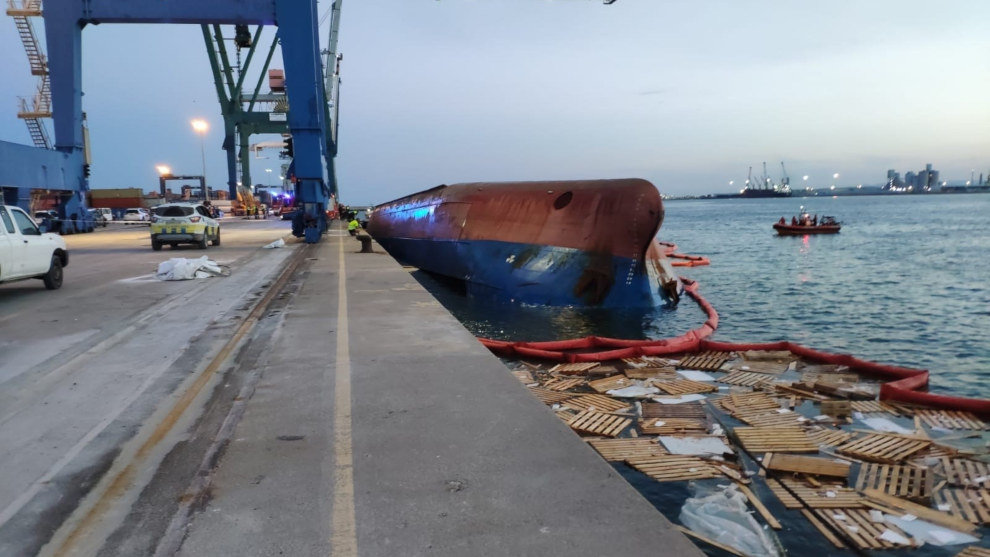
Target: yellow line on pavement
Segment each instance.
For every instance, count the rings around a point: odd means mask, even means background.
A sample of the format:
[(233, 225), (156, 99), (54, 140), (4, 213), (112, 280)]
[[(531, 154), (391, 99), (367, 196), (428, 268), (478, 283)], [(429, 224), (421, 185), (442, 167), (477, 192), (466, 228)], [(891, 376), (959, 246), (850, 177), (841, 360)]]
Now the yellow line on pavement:
[(335, 557), (354, 557), (358, 555), (356, 534), (354, 501), (351, 400), (351, 371), (349, 355), (349, 340), (344, 242), (339, 240), (338, 301), (334, 411), (334, 454), (333, 501), (331, 523), (331, 555)]

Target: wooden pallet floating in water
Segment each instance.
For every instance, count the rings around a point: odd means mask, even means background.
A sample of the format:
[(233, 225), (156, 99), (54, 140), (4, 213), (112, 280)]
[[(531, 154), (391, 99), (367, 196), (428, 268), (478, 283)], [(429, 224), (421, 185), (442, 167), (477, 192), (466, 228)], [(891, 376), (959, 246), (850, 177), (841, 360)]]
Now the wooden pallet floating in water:
[(906, 459), (912, 455), (928, 447), (932, 442), (914, 437), (893, 434), (869, 433), (861, 437), (852, 440), (835, 448), (838, 453), (865, 461), (896, 464)]
[(642, 402), (642, 414), (643, 418), (684, 418), (703, 419), (707, 417), (704, 408), (700, 402), (690, 402), (678, 404), (664, 404), (653, 402)]
[(718, 371), (724, 363), (731, 359), (731, 354), (726, 352), (707, 351), (697, 354), (686, 356), (679, 361), (676, 367), (680, 369), (691, 369), (705, 371)]
[(782, 485), (778, 480), (769, 478), (765, 481), (769, 488), (778, 498), (787, 509), (798, 509), (803, 508), (803, 504)]
[(552, 391), (537, 387), (530, 387), (529, 390), (540, 400), (545, 404), (550, 405), (557, 403), (561, 403), (564, 401), (574, 397), (574, 393), (565, 393)]
[(816, 487), (811, 486), (800, 480), (789, 478), (780, 478), (779, 482), (796, 498), (809, 508), (861, 508), (865, 506), (862, 497), (855, 490), (837, 485), (820, 485)]
[(928, 466), (929, 459), (955, 458), (958, 454), (958, 451), (950, 447), (939, 445), (933, 444), (924, 450), (912, 455), (909, 462), (917, 466)]
[(740, 420), (754, 427), (778, 427), (799, 426), (806, 420), (799, 414), (793, 411), (783, 412), (772, 411), (768, 413), (737, 416)]
[(937, 472), (944, 476), (950, 485), (974, 488), (990, 488), (990, 465), (983, 462), (961, 458), (952, 458), (942, 457), (939, 463)]
[(990, 557), (990, 549), (979, 547), (974, 545), (966, 548), (962, 551), (955, 555), (954, 557)]
[(585, 383), (585, 379), (581, 378), (564, 377), (562, 378), (556, 378), (549, 381), (541, 386), (545, 389), (560, 392), (569, 390), (580, 386)]
[(713, 478), (721, 477), (723, 472), (708, 462), (697, 457), (684, 455), (664, 455), (663, 456), (632, 458), (625, 461), (632, 467), (658, 481), (680, 481), (696, 479)]
[(636, 368), (637, 367), (641, 368), (652, 367), (669, 367), (669, 363), (668, 360), (662, 358), (646, 356), (640, 356), (642, 357), (626, 358), (621, 359), (621, 361), (630, 367)]
[(937, 507), (944, 512), (946, 512), (975, 524), (990, 525), (990, 490), (986, 489), (981, 490), (956, 488), (943, 488), (936, 492), (934, 499)]
[(644, 438), (628, 439), (589, 439), (588, 443), (607, 461), (623, 461), (629, 459), (658, 456), (667, 454), (666, 450), (653, 439)]
[(752, 427), (736, 427), (733, 431), (743, 445), (748, 451), (760, 453), (769, 452), (818, 452), (818, 446), (810, 440), (804, 430), (799, 427), (768, 427), (764, 428)]
[(562, 408), (555, 411), (555, 415), (566, 423), (576, 416), (578, 412), (571, 409), (566, 408)]
[(732, 385), (754, 387), (773, 382), (774, 378), (773, 376), (763, 373), (736, 370), (731, 372), (727, 375), (717, 379), (718, 382)]
[(927, 504), (931, 497), (933, 485), (933, 476), (927, 468), (897, 465), (869, 463), (865, 463), (861, 466), (856, 483), (856, 489), (861, 490), (869, 488), (878, 490), (891, 495)]
[(708, 427), (707, 422), (698, 419), (680, 418), (649, 418), (647, 419), (639, 420), (638, 425), (640, 432), (646, 435), (666, 435), (689, 434), (704, 434), (708, 433)]
[(607, 391), (615, 389), (620, 389), (634, 384), (632, 380), (621, 374), (589, 382), (588, 386), (600, 394), (605, 394)]
[(811, 371), (801, 373), (801, 383), (810, 384), (820, 383), (836, 385), (840, 384), (857, 383), (861, 380), (859, 374), (849, 373), (827, 373)]
[(929, 426), (934, 428), (953, 429), (961, 429), (982, 430), (987, 429), (987, 424), (970, 412), (960, 411), (938, 410), (928, 410), (920, 409), (916, 411), (916, 416)]
[(836, 547), (840, 549), (845, 549), (846, 545), (823, 523), (810, 511), (806, 509), (801, 509), (801, 512), (810, 523), (831, 543)]
[(886, 513), (890, 513), (890, 509), (895, 509), (900, 513), (909, 514), (927, 521), (932, 522), (953, 530), (969, 533), (976, 531), (978, 527), (965, 520), (955, 517), (948, 513), (939, 511), (907, 500), (890, 495), (874, 489), (867, 488), (862, 491), (866, 505), (881, 510)]
[(571, 419), (568, 424), (573, 430), (583, 433), (595, 435), (602, 435), (610, 437), (616, 437), (627, 427), (632, 423), (631, 419), (619, 416), (592, 411), (584, 411)]
[(849, 463), (837, 461), (833, 459), (786, 454), (765, 453), (762, 463), (767, 470), (783, 472), (811, 474), (845, 478), (849, 475), (850, 467)]
[(568, 393), (571, 397), (561, 403), (565, 406), (579, 411), (590, 410), (594, 410), (607, 413), (625, 410), (630, 408), (630, 404), (626, 402), (602, 395), (593, 394), (573, 396), (573, 393)]
[(678, 378), (675, 368), (671, 367), (650, 367), (646, 368), (630, 368), (624, 371), (625, 376), (631, 379), (645, 380), (646, 379), (660, 379), (673, 380)]
[(579, 375), (584, 374), (595, 367), (599, 366), (599, 362), (579, 362), (573, 363), (558, 364), (550, 369), (550, 373), (556, 373), (564, 375)]
[(838, 429), (833, 430), (819, 427), (808, 430), (808, 435), (811, 440), (818, 445), (831, 446), (837, 446), (847, 442), (855, 436), (856, 434)]
[(659, 389), (671, 395), (697, 394), (713, 392), (719, 390), (715, 386), (704, 382), (694, 381), (686, 379), (678, 379), (670, 381), (652, 381), (652, 384)]
[(779, 404), (765, 393), (759, 392), (752, 392), (750, 393), (733, 393), (718, 399), (714, 402), (715, 406), (729, 413), (738, 418), (747, 415), (765, 414), (769, 411), (774, 411), (780, 408)]
[[(919, 544), (911, 541), (911, 537), (895, 526), (886, 522), (881, 524), (874, 523), (867, 509), (850, 508), (846, 509), (836, 508), (834, 509), (817, 509), (813, 511), (816, 517), (823, 522), (831, 526), (835, 531), (840, 532), (843, 538), (859, 549), (863, 550), (878, 549), (888, 549), (902, 547), (911, 547)], [(890, 530), (902, 538), (908, 540), (909, 544), (896, 544), (882, 537), (885, 530)]]
[(873, 400), (869, 400), (865, 401), (851, 401), (852, 410), (858, 412), (865, 414), (874, 413), (889, 413), (899, 417), (900, 413), (896, 408), (884, 402)]

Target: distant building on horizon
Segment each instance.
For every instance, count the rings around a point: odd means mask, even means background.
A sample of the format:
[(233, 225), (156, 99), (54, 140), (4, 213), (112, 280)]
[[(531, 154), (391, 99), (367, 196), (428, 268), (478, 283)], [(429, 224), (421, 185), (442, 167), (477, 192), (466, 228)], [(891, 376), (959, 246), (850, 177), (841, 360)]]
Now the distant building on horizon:
[(883, 188), (884, 191), (905, 191), (917, 193), (930, 192), (939, 184), (939, 171), (933, 169), (932, 164), (927, 163), (925, 169), (916, 173), (912, 171), (905, 172), (904, 181), (901, 182), (899, 173), (892, 169), (887, 170), (887, 180)]

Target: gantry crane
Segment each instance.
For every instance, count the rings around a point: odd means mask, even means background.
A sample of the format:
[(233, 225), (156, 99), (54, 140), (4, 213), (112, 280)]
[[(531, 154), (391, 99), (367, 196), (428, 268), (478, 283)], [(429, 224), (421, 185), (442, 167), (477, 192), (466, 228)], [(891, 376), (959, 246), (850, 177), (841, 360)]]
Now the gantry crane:
[[(233, 36), (236, 58), (233, 64), (226, 45), (231, 38), (225, 36), (219, 24), (209, 25), (203, 24), (202, 30), (224, 121), (224, 135), (223, 148), (227, 153), (228, 190), (232, 200), (238, 196), (238, 186), (249, 188), (252, 184), (250, 164), (250, 136), (256, 134), (280, 134), (287, 137), (292, 136), (286, 118), (289, 105), (284, 87), (271, 87), (268, 93), (261, 93), (279, 38), (273, 35), (252, 92), (245, 92), (245, 82), (261, 40), (264, 25), (258, 25), (253, 34), (247, 25), (235, 26)], [(328, 102), (324, 103), (325, 139), (326, 150), (323, 154), (327, 173), (327, 184), (331, 197), (336, 198), (338, 191), (333, 161), (337, 151), (336, 145), (337, 97), (339, 93), (339, 56), (336, 51), (341, 0), (335, 0), (330, 7), (330, 23), (327, 49), (321, 52), (326, 55), (323, 66), (324, 78), (321, 82)], [(287, 157), (294, 156), (294, 142), (288, 141)], [(242, 64), (241, 53), (245, 48), (247, 52)]]
[[(68, 215), (85, 215), (88, 186), (88, 165), (82, 102), (82, 66), (81, 47), (84, 28), (92, 24), (133, 23), (171, 23), (246, 26), (276, 25), (284, 62), (287, 111), (284, 119), (293, 140), (295, 188), (305, 214), (307, 226), (321, 232), (326, 229), (325, 213), (336, 185), (331, 183), (325, 170), (333, 164), (321, 162), (331, 154), (327, 139), (330, 135), (329, 110), (321, 67), (316, 0), (171, 0), (167, 2), (144, 0), (47, 0), (43, 14), (48, 55), (47, 62), (54, 127), (54, 149), (40, 149), (0, 141), (0, 182), (4, 201), (28, 208), (32, 189), (55, 189), (67, 192), (60, 209)], [(316, 241), (318, 234), (307, 235), (307, 241)], [(39, 0), (26, 0), (33, 8)], [(314, 111), (309, 107), (325, 107)]]

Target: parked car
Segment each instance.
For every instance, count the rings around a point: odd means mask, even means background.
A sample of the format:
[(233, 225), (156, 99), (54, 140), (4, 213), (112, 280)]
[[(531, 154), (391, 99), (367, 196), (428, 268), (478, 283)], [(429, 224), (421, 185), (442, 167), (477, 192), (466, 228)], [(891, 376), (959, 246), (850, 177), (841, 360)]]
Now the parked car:
[(151, 218), (147, 210), (142, 208), (129, 208), (125, 210), (123, 218), (124, 221), (147, 221)]
[(181, 243), (195, 243), (201, 249), (206, 249), (209, 241), (215, 246), (220, 246), (220, 223), (210, 215), (210, 211), (200, 203), (171, 203), (155, 207), (151, 222), (151, 245), (153, 250), (159, 251), (165, 243), (174, 248)]
[(104, 214), (96, 209), (90, 209), (88, 212), (91, 220), (92, 220), (95, 226), (107, 227), (107, 221)]
[(102, 217), (104, 223), (113, 222), (114, 220), (114, 216), (111, 208), (94, 208), (93, 210), (98, 212)]
[(53, 290), (61, 287), (63, 280), (63, 268), (68, 264), (68, 252), (65, 240), (56, 234), (42, 232), (36, 223), (23, 210), (16, 206), (0, 205), (0, 282), (5, 282), (35, 278), (42, 279), (46, 288)]
[(37, 225), (41, 228), (43, 232), (49, 232), (57, 234), (61, 234), (61, 222), (56, 211), (52, 210), (42, 210), (40, 211), (36, 211), (33, 215), (33, 219)]

